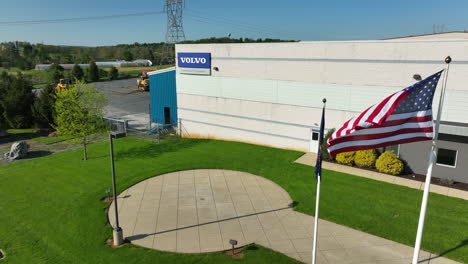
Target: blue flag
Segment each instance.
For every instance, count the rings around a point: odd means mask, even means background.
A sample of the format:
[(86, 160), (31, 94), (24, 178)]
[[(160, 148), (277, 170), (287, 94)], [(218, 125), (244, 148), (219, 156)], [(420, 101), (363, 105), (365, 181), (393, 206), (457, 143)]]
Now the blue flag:
[(323, 142), (324, 135), (325, 117), (325, 106), (324, 106), (322, 111), (322, 115), (320, 127), (319, 140), (317, 155), (317, 158), (315, 168), (315, 174), (316, 178), (321, 177), (322, 158), (321, 155), (321, 146)]

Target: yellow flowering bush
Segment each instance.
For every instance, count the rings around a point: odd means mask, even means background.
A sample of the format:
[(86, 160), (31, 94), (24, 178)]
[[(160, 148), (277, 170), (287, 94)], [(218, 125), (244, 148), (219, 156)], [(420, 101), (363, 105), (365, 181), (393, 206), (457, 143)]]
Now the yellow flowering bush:
[(393, 151), (386, 151), (377, 159), (376, 164), (376, 169), (381, 172), (389, 174), (398, 175), (402, 173), (404, 168), (404, 164), (403, 163)]

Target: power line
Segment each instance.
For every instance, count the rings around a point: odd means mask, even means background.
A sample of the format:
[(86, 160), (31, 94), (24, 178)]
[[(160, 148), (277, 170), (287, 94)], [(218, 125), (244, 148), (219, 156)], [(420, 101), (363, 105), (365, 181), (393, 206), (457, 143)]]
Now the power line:
[[(231, 28), (232, 27), (245, 31), (258, 34), (265, 34), (274, 36), (278, 37), (278, 35), (287, 35), (290, 37), (295, 38), (292, 34), (286, 33), (281, 33), (269, 31), (266, 30), (261, 28), (257, 28), (247, 27), (230, 23), (226, 24), (231, 24)], [(194, 16), (190, 14), (186, 14), (190, 19), (199, 22), (216, 25), (220, 25), (221, 23), (225, 23), (227, 22), (222, 22), (198, 16)]]
[(218, 17), (207, 14), (196, 10), (186, 8), (188, 12), (196, 13), (200, 15), (206, 15), (210, 16), (206, 18), (208, 18), (218, 20), (223, 20), (228, 22), (233, 23), (244, 26), (253, 28), (262, 29), (269, 31), (275, 32), (282, 33), (290, 34), (292, 32), (280, 31), (278, 30), (269, 26), (254, 24), (244, 22), (246, 21), (235, 20), (223, 17)]
[[(207, 20), (202, 18), (192, 17), (189, 15), (188, 15), (191, 20), (203, 23), (215, 25), (220, 25), (220, 23), (219, 22), (211, 21)], [(253, 33), (265, 33), (261, 30), (257, 30), (242, 28), (238, 28), (239, 30), (246, 31)]]
[[(213, 23), (218, 25), (221, 23), (227, 24), (243, 29), (247, 31), (258, 33), (266, 33), (270, 35), (286, 35), (293, 38), (298, 37), (299, 33), (295, 32), (291, 32), (281, 31), (274, 29), (268, 26), (259, 25), (248, 23), (241, 21), (231, 19), (212, 16), (210, 15), (209, 17), (198, 15), (203, 13), (187, 8), (186, 15), (196, 18), (198, 18), (193, 20), (200, 22), (209, 23), (209, 21), (213, 21)], [(205, 21), (203, 21), (197, 19), (201, 19)]]
[(16, 21), (0, 22), (0, 26), (16, 26), (20, 25), (43, 24), (57, 23), (76, 22), (98, 20), (112, 19), (138, 16), (147, 16), (151, 15), (164, 14), (164, 11), (150, 11), (148, 12), (131, 13), (125, 14), (119, 14), (100, 16), (77, 17), (73, 18), (48, 19), (40, 20), (30, 20)]

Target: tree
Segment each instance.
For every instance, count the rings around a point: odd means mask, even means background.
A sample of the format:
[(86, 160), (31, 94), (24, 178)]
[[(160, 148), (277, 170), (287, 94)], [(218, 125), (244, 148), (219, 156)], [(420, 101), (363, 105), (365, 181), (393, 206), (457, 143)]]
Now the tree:
[(105, 121), (103, 121), (104, 109), (107, 103), (105, 95), (97, 90), (91, 85), (87, 85), (82, 82), (80, 82), (74, 86), (57, 94), (54, 107), (56, 115), (55, 119), (57, 134), (67, 138), (72, 142), (82, 144), (84, 151), (84, 160), (87, 160), (87, 145), (99, 134), (104, 133), (107, 129)]
[(54, 63), (51, 65), (51, 70), (56, 71), (58, 71), (63, 72), (64, 70), (64, 69), (60, 64)]
[(4, 83), (7, 82), (9, 77), (6, 71), (2, 71), (0, 74), (0, 131), (1, 133), (1, 128), (6, 128), (7, 126), (6, 121), (3, 115), (4, 111), (3, 104), (2, 102), (6, 96), (6, 89), (9, 87)]
[(55, 94), (55, 90), (54, 85), (50, 84), (44, 88), (36, 99), (32, 107), (35, 126), (42, 128), (48, 127), (46, 128), (52, 127), (54, 122), (53, 118), (54, 114)]
[(118, 69), (117, 68), (113, 66), (113, 68), (112, 66), (109, 72), (108, 75), (109, 80), (117, 80), (119, 75)]
[(123, 52), (123, 56), (124, 60), (129, 61), (133, 61), (133, 55), (130, 50), (126, 49), (128, 50), (126, 50)]
[(52, 81), (51, 79), (52, 83), (53, 83), (57, 84), (61, 78), (62, 79), (64, 76), (63, 71), (55, 70), (54, 70), (52, 74)]
[(91, 61), (91, 56), (89, 54), (85, 53), (84, 54), (80, 54), (78, 58), (78, 62), (81, 63), (87, 63)]
[(88, 73), (88, 80), (92, 82), (94, 82), (99, 81), (99, 70), (95, 62), (91, 60)]
[(328, 161), (332, 161), (334, 158), (329, 156), (329, 154), (327, 146), (327, 142), (328, 140), (335, 131), (335, 128), (331, 128), (333, 129), (328, 130), (324, 137), (323, 141), (320, 147), (320, 149), (322, 160)]
[(33, 91), (32, 93), (33, 87), (31, 81), (27, 79), (20, 73), (15, 76), (2, 73), (0, 77), (0, 115), (2, 116), (0, 123), (4, 123), (3, 125), (10, 128), (27, 128), (31, 127), (33, 119), (32, 117), (31, 108), (35, 98)]
[(77, 80), (80, 81), (83, 79), (84, 75), (83, 69), (77, 64), (75, 64), (72, 69), (71, 74), (72, 78)]

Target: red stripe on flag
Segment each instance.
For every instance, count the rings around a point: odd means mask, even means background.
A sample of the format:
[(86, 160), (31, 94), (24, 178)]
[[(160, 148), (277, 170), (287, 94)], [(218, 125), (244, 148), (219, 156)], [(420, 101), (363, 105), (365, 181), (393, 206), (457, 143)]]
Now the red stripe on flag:
[[(328, 142), (329, 142), (335, 138), (332, 136), (336, 134), (337, 137), (339, 137), (341, 136), (341, 132), (347, 127), (349, 123), (353, 118), (351, 118), (340, 128), (334, 133), (332, 135), (329, 139)], [(363, 112), (362, 112), (356, 120), (357, 121), (359, 121), (355, 124), (359, 124), (359, 123), (362, 118), (373, 106), (370, 107), (369, 107)], [(352, 129), (354, 129), (356, 126), (357, 125), (353, 125)], [(349, 134), (347, 130), (345, 133), (346, 135)]]
[(400, 139), (402, 140), (391, 141), (373, 145), (361, 145), (343, 148), (338, 149), (330, 152), (331, 157), (343, 152), (355, 151), (359, 150), (363, 150), (382, 147), (395, 145), (397, 144), (401, 144), (415, 142), (421, 141), (432, 140), (432, 137), (412, 137), (414, 138)]
[(401, 125), (407, 123), (417, 123), (422, 122), (420, 123), (431, 121), (433, 120), (432, 114), (427, 116), (419, 116), (402, 119), (386, 121), (381, 125), (380, 126), (376, 125), (374, 125), (370, 127), (356, 127), (356, 131), (362, 130), (365, 129), (374, 129), (386, 127), (396, 126)]
[[(345, 122), (343, 126), (337, 130), (334, 134), (336, 134), (338, 138), (339, 137), (342, 135), (340, 134), (343, 129), (347, 127), (348, 123), (352, 120), (350, 118), (349, 120)], [(333, 139), (333, 135), (329, 138)]]
[(394, 93), (386, 98), (381, 102), (378, 105), (374, 110), (373, 113), (364, 121), (366, 122), (375, 124), (375, 122), (373, 122), (373, 120), (381, 111), (385, 106), (387, 103), (396, 93)]
[(399, 104), (403, 99), (409, 95), (409, 92), (405, 91), (404, 91), (395, 101), (391, 106), (390, 108), (384, 115), (379, 123), (376, 124), (381, 125), (382, 125), (383, 122), (392, 114), (394, 110)]
[(431, 114), (427, 116), (419, 116), (403, 119), (396, 120), (386, 121), (380, 126), (374, 127), (370, 127), (369, 129), (382, 127), (386, 127), (395, 126), (407, 123), (412, 123), (425, 122), (432, 121), (433, 119), (432, 114)]
[(346, 134), (347, 135), (351, 133), (351, 130), (355, 130), (361, 122), (362, 118), (364, 117), (371, 107), (369, 107), (369, 108), (360, 114), (356, 120), (355, 124), (353, 125), (352, 129), (348, 130)]
[(345, 142), (367, 140), (379, 139), (394, 136), (401, 134), (415, 133), (424, 132), (433, 132), (433, 128), (432, 126), (430, 127), (406, 128), (390, 132), (389, 132), (373, 134), (369, 134), (350, 136), (346, 136), (338, 138), (329, 143), (336, 145)]

